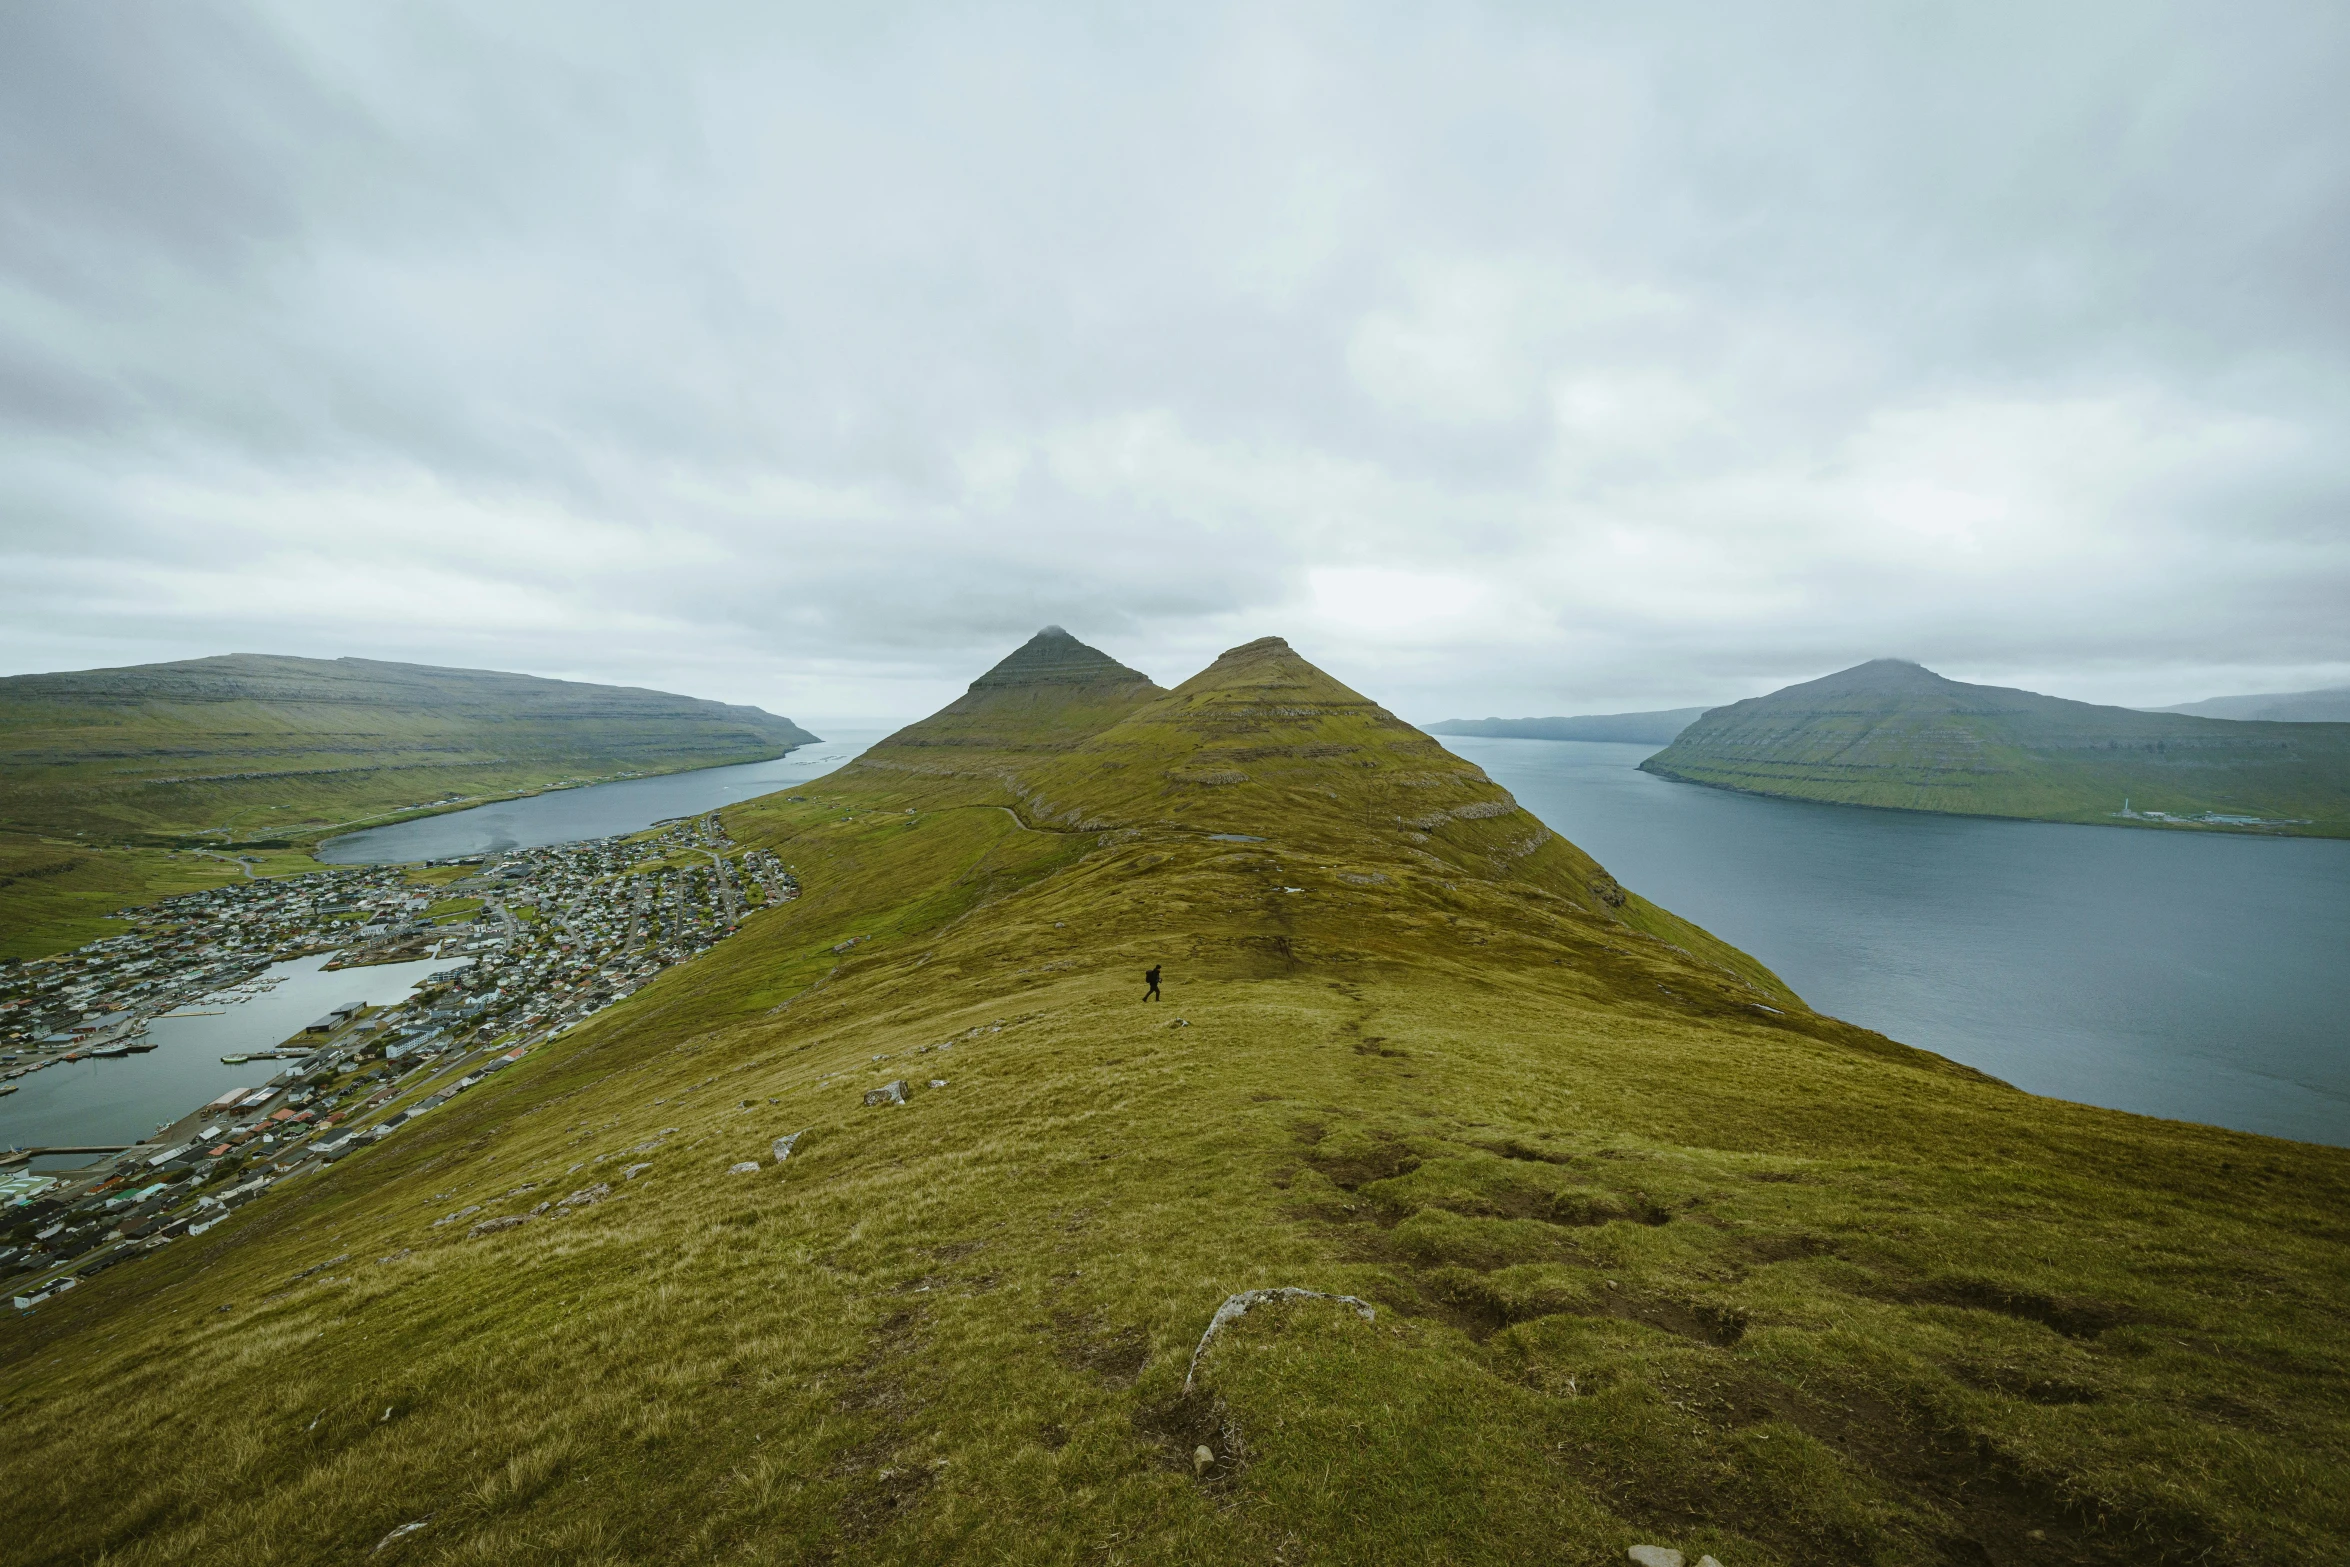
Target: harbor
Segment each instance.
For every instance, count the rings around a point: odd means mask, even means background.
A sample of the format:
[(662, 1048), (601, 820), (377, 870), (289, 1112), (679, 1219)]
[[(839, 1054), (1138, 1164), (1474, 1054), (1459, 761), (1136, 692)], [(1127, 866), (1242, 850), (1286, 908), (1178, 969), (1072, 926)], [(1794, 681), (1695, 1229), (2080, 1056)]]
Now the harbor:
[(0, 1062), (15, 1093), (0, 1101), (0, 1279), (12, 1280), (19, 1310), (180, 1235), (200, 1234), (235, 1204), (368, 1146), (732, 934), (750, 914), (798, 895), (791, 870), (765, 850), (741, 851), (712, 814), (630, 834), (430, 865), (331, 871), (209, 890), (134, 911), (132, 932), (10, 971), (0, 1006)]

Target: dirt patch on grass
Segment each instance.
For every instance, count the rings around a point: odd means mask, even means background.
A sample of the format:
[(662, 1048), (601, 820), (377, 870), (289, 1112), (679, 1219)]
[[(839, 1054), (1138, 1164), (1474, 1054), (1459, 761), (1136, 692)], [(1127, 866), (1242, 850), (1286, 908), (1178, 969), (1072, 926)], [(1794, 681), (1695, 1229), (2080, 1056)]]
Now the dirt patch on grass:
[(2001, 1393), (2043, 1406), (2072, 1406), (2102, 1402), (2105, 1396), (2100, 1390), (2061, 1378), (2044, 1376), (2019, 1367), (1955, 1367), (1951, 1373), (1957, 1379), (1977, 1388)]
[(875, 1328), (867, 1354), (847, 1370), (847, 1384), (835, 1398), (836, 1407), (843, 1413), (878, 1413), (895, 1420), (915, 1406), (903, 1380), (902, 1367), (917, 1349), (920, 1316), (912, 1309), (900, 1309), (885, 1317)]
[(1139, 1326), (1109, 1330), (1095, 1317), (1066, 1311), (1055, 1313), (1051, 1328), (1056, 1356), (1067, 1369), (1091, 1375), (1109, 1387), (1131, 1387), (1149, 1361), (1148, 1337)]
[(855, 1543), (872, 1539), (897, 1521), (936, 1477), (933, 1469), (898, 1458), (895, 1433), (846, 1452), (829, 1468), (827, 1477), (846, 1481), (846, 1490), (833, 1509), (842, 1537)]
[(2041, 1324), (2066, 1337), (2083, 1340), (2093, 1339), (2110, 1329), (2143, 1320), (2140, 1315), (2124, 1305), (2086, 1298), (2039, 1293), (1984, 1280), (1942, 1280), (1891, 1289), (1883, 1297), (1904, 1304), (1939, 1305), (1986, 1311)]
[(1306, 1157), (1320, 1172), (1343, 1190), (1352, 1191), (1372, 1182), (1391, 1179), (1418, 1169), (1422, 1160), (1393, 1133), (1376, 1130), (1364, 1136), (1337, 1140), (1323, 1139), (1315, 1142)]
[[(1206, 1489), (1220, 1492), (1233, 1490), (1250, 1459), (1246, 1445), (1224, 1402), (1202, 1388), (1169, 1401), (1142, 1406), (1132, 1415), (1132, 1425), (1138, 1436), (1153, 1449), (1161, 1466), (1189, 1474)], [(1202, 1469), (1197, 1458), (1199, 1448), (1208, 1448), (1213, 1460)]]
[[(1795, 1388), (1724, 1358), (1655, 1379), (1655, 1394), (1714, 1433), (1704, 1445), (1718, 1453), (1768, 1453), (1769, 1426), (1793, 1427), (1857, 1469), (1870, 1471), (1902, 1500), (1900, 1515), (1876, 1519), (1874, 1529), (1790, 1516), (1739, 1478), (1740, 1466), (1701, 1461), (1621, 1475), (1609, 1488), (1626, 1518), (1667, 1533), (1707, 1524), (1730, 1527), (1777, 1547), (1792, 1560), (1875, 1560), (1897, 1539), (1900, 1559), (1959, 1567), (2120, 1567), (2124, 1564), (2180, 1564), (2207, 1560), (2221, 1543), (2199, 1519), (2155, 1517), (2064, 1488), (1983, 1439), (1944, 1429), (1863, 1389), (1848, 1386)], [(1608, 1455), (1592, 1454), (1595, 1467), (1614, 1468)]]
[(1579, 1162), (1574, 1154), (1559, 1150), (1542, 1148), (1522, 1140), (1513, 1138), (1494, 1143), (1478, 1145), (1486, 1151), (1506, 1159), (1560, 1165), (1569, 1165)]
[(840, 1413), (878, 1419), (881, 1428), (863, 1442), (842, 1452), (826, 1470), (827, 1477), (847, 1482), (834, 1511), (843, 1539), (860, 1542), (881, 1533), (906, 1511), (934, 1477), (933, 1471), (903, 1456), (905, 1422), (921, 1407), (907, 1386), (903, 1371), (918, 1350), (922, 1318), (914, 1309), (899, 1309), (884, 1317), (874, 1328), (866, 1355), (847, 1370), (847, 1384), (833, 1401)]

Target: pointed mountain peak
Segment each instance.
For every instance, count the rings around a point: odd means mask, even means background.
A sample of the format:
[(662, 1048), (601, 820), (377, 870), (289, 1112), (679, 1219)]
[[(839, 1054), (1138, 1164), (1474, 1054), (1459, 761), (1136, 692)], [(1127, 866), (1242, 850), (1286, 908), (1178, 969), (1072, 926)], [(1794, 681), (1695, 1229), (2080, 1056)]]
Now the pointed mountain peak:
[(1057, 625), (1048, 625), (972, 683), (971, 690), (1046, 684), (1149, 683), (1148, 677), (1082, 642)]
[(1871, 660), (1808, 683), (1809, 688), (1825, 691), (1939, 692), (1955, 688), (1959, 685), (1913, 661), (1894, 658), (1880, 658)]
[(1233, 692), (1314, 686), (1354, 703), (1366, 701), (1295, 652), (1283, 638), (1269, 635), (1224, 651), (1204, 670), (1177, 686), (1176, 695), (1191, 696), (1220, 691)]
[(952, 766), (927, 759), (920, 766), (1001, 775), (1019, 758), (1063, 750), (1106, 728), (1166, 693), (1147, 677), (1083, 643), (1058, 626), (1047, 626), (977, 679), (950, 705), (885, 739), (865, 755), (871, 766), (887, 766), (916, 748), (945, 748), (959, 754)]

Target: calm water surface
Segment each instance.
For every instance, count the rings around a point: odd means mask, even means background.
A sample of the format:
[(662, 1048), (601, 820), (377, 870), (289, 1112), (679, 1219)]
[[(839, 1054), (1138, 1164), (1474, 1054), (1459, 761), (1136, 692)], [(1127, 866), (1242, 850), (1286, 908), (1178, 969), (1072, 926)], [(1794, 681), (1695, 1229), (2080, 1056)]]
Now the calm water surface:
[(834, 738), (802, 747), (778, 759), (560, 790), (357, 832), (325, 841), (314, 856), (323, 862), (345, 864), (399, 863), (535, 847), (633, 832), (668, 818), (697, 815), (814, 779), (850, 761), (891, 730), (878, 728), (837, 731)]
[(1652, 746), (1449, 737), (1442, 743), (1483, 768), (1547, 824), (1592, 854), (1626, 885), (1758, 957), (1816, 1008), (1978, 1068), (2035, 1093), (2311, 1141), (2350, 1145), (2350, 841), (2225, 836), (1987, 820), (1772, 800), (1663, 780), (1635, 770)]
[[(276, 1061), (224, 1066), (218, 1056), (274, 1047), (335, 1005), (351, 1000), (383, 1005), (406, 997), (428, 975), (455, 964), (431, 961), (322, 972), (325, 954), (275, 965), (267, 972), (284, 978), (274, 990), (224, 1008), (201, 1004), (183, 1010), (221, 1015), (171, 1017), (149, 1023), (154, 1052), (56, 1065), (18, 1080), (18, 1093), (0, 1098), (0, 1147), (131, 1143), (233, 1087), (258, 1085), (287, 1065)], [(811, 780), (842, 766), (897, 726), (846, 729), (779, 759), (557, 791), (347, 835), (322, 844), (316, 858), (329, 863), (380, 864), (452, 857), (634, 832), (664, 819), (700, 814)], [(88, 1162), (83, 1158), (36, 1159), (37, 1169)]]
[[(347, 1001), (383, 1006), (407, 997), (428, 975), (470, 960), (431, 960), (320, 972), (329, 955), (321, 954), (272, 965), (266, 974), (283, 978), (277, 987), (238, 1004), (194, 1003), (181, 1011), (191, 1014), (151, 1020), (146, 1037), (158, 1047), (147, 1053), (56, 1064), (17, 1080), (18, 1093), (0, 1099), (0, 1147), (133, 1143), (237, 1086), (257, 1086), (292, 1064), (277, 1060), (225, 1066), (219, 1056), (276, 1047), (328, 1010)], [(87, 1164), (90, 1159), (63, 1156), (35, 1160), (36, 1169)]]

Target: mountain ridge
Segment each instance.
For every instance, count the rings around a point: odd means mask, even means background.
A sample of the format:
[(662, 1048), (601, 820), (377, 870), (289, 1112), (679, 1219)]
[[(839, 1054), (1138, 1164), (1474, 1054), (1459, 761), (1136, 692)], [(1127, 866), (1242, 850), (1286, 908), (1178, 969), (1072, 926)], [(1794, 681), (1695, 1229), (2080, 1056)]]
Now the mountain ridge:
[(0, 1523), (39, 1562), (244, 1563), (262, 1540), (283, 1560), (929, 1562), (1130, 1561), (1597, 1563), (1647, 1543), (1746, 1567), (1814, 1561), (2230, 1564), (2339, 1557), (2346, 1547), (2338, 1290), (2350, 1153), (2048, 1101), (1814, 1011), (1692, 926), (1643, 926), (1644, 905), (1466, 764), (1276, 641), (1261, 640), (1070, 742), (1087, 683), (999, 730), (986, 767), (855, 766), (721, 813), (732, 849), (783, 860), (799, 894), (425, 1116), (335, 1162), (283, 1177), (221, 1220), (0, 1325), (0, 1395), (16, 1446)]
[(763, 760), (816, 740), (806, 729), (760, 709), (655, 691), (491, 671), (362, 659), (234, 654), (160, 664), (0, 677), (0, 953), (33, 957), (101, 935), (114, 908), (242, 873), (234, 866), (171, 854), (170, 847), (283, 851), (277, 871), (309, 866), (300, 850), (337, 831), (563, 784)]
[(2350, 687), (2336, 687), (2289, 693), (2269, 693), (2219, 697), (2152, 710), (2221, 719), (2284, 722), (2350, 722)]

